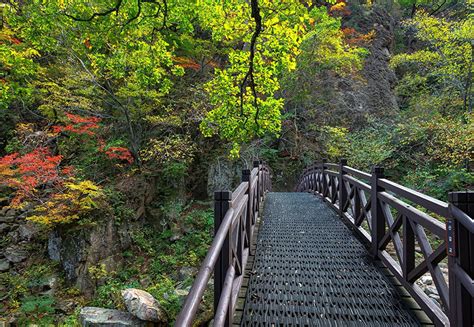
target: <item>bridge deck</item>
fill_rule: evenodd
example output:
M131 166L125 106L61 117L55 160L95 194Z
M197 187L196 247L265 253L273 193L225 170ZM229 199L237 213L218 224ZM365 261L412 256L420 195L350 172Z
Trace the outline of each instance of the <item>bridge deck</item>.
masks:
M405 305L395 287L377 264L370 259L366 249L334 212L318 197L305 193L269 193L266 198L264 218L258 234L256 255L249 273L250 278L241 319L241 326L413 326L421 324Z

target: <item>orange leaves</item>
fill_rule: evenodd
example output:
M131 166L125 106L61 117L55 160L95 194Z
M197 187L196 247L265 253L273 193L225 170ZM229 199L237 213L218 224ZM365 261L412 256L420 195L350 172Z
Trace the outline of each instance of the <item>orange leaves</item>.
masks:
M334 16L340 16L338 17L345 16L349 16L351 13L351 11L345 7L347 7L347 6L346 2L343 0L338 0L336 4L330 7L329 12Z
M190 58L182 57L174 57L173 60L176 64L176 65L180 66L184 68L189 68L194 70L197 71L201 70L201 65L197 63L197 62Z
M95 131L100 127L98 124L101 120L100 118L96 117L84 117L76 115L70 113L66 113L66 116L70 123L66 125L60 126L62 125L57 125L53 126L53 130L55 133L64 132L69 132L81 135L87 135L91 136L95 135Z
M353 46L364 46L370 43L370 41L374 38L375 34L373 30L366 34L364 34L357 32L354 28L344 27L342 30L346 43Z
M84 44L86 48L90 50L91 48L92 50L92 45L89 38L87 38L84 40Z
M22 200L34 197L37 188L46 185L55 185L60 184L62 180L60 176L61 172L59 169L59 165L62 159L61 155L52 156L49 149L42 147L34 150L24 155L16 153L0 158L0 185L6 186L16 189L16 193L11 205L18 206Z

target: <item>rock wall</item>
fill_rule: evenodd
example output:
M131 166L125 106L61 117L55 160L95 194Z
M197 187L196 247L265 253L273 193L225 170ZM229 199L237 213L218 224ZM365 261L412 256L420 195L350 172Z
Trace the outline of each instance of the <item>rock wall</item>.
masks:
M19 270L25 266L28 259L31 255L31 244L37 237L40 229L34 224L25 220L26 214L24 210L18 210L9 208L5 205L0 211L0 232L2 247L0 250L0 272L14 271Z
M356 129L365 123L368 115L385 119L390 119L398 110L397 100L394 90L397 79L395 74L389 67L389 61L392 55L395 36L394 32L395 22L391 15L383 8L375 6L369 11L364 10L354 11L347 23L355 27L359 33L367 34L372 31L376 33L368 47L369 54L365 60L363 68L359 76L340 77L328 76L327 83L327 88L335 91L330 100L334 116L345 117L345 123Z
M353 28L359 33L366 34L373 31L375 36L367 47L370 54L365 58L363 69L357 74L342 76L330 71L316 71L315 76L308 76L306 72L296 72L303 81L296 84L296 89L291 89L282 93L289 96L287 110L296 113L303 125L299 126L299 130L311 136L312 125L346 126L355 129L362 127L367 121L367 116L383 118L389 118L397 113L398 107L394 89L397 80L395 74L389 67L389 61L392 55L395 36L394 32L395 21L387 11L380 7L375 6L370 10L360 6L350 6L352 14L342 20L343 26ZM305 90L302 96L298 93L303 85ZM299 96L293 98L294 93Z
M96 285L96 281L90 273L89 268L101 266L108 272L115 271L121 267L122 263L122 252L130 246L130 238L128 230L128 224L122 222L118 224L115 222L113 217L108 217L94 225L87 228L80 226L71 229L63 228L58 228L50 233L48 244L48 254L51 259L59 262L64 270L66 279L74 284L87 295L91 295Z

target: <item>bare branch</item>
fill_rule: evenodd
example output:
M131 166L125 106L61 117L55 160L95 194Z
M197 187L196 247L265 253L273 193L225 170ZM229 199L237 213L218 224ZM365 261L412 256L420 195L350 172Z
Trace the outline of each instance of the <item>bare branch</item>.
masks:
M259 109L257 101L257 95L255 82L254 75L254 68L255 48L257 39L261 32L262 28L262 18L260 14L260 10L258 0L251 0L251 16L255 22L255 29L251 39L250 48L249 64L249 68L240 86L240 105L241 115L244 115L243 108L243 99L245 92L245 88L248 82L251 89L254 100L254 106L256 107L255 122L258 128L259 125L258 122Z
M81 21L85 22L92 21L94 18L106 16L114 12L115 12L117 15L119 11L123 0L117 0L117 2L115 6L107 10L106 11L93 13L90 17L86 18L76 17L66 13L65 14L67 17L72 19L76 21Z

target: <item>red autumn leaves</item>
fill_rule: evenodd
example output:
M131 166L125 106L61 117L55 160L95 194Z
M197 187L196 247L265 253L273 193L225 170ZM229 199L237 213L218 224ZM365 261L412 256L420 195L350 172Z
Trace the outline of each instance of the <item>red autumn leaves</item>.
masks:
M70 123L66 125L57 125L53 126L53 132L57 133L62 132L71 132L77 134L83 134L91 136L95 136L95 130L99 129L100 126L97 124L102 120L97 117L84 117L68 113L65 113L66 116Z
M106 147L105 142L97 135L97 131L100 127L99 122L100 124L101 119L97 117L85 117L68 113L65 114L70 124L53 126L53 132L57 133L64 132L68 132L79 135L86 135L95 137L98 144L98 151L103 153L110 159L115 159L126 162L130 164L133 163L133 157L130 151L124 147Z
M44 146L40 146L25 154L13 153L0 158L0 186L4 186L12 188L16 190L15 195L10 205L16 206L20 205L23 200L30 199L34 199L40 189L60 188L67 179L73 176L74 171L74 167L70 166L61 167L62 155L53 155L50 148ZM133 157L130 151L124 147L107 147L101 137L97 135L97 131L102 127L99 124L101 119L97 117L87 117L66 113L67 122L62 125L56 125L52 127L53 134L62 133L81 135L85 135L96 140L98 145L97 151L105 154L108 159L116 160L130 164L133 163Z
M0 158L0 176L2 176L2 181L0 184L16 189L17 191L11 204L15 206L19 205L22 200L26 198L33 198L37 189L43 186L59 186L65 178L72 174L73 168L69 166L61 169L60 164L63 157L59 155L53 156L48 148L40 147L24 155L16 153Z

